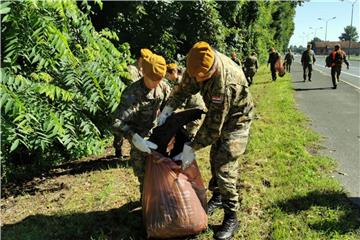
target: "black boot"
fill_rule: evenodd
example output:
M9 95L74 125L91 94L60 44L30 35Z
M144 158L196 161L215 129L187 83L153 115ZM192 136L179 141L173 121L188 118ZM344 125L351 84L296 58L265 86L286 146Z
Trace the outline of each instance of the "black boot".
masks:
M225 212L225 214L223 222L218 232L216 233L215 238L215 239L220 240L227 240L231 239L234 234L237 230L239 226L239 222L236 215L236 212Z
M209 201L207 205L207 214L210 215L214 212L216 208L218 208L222 206L221 195L218 193L214 193L210 200Z

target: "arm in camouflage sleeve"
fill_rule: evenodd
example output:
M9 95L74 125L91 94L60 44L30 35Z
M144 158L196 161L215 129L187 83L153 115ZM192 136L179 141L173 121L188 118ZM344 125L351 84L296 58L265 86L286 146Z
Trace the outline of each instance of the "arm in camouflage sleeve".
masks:
M189 98L193 95L199 92L200 88L199 86L194 79L189 76L187 72L186 71L179 86L173 94L169 99L167 104L166 105L171 107L174 109L176 109L182 105L185 101L185 100Z
M124 135L129 141L134 133L130 127L130 126L126 123L130 121L136 112L137 107L135 101L131 99L130 95L128 94L126 90L125 90L122 95L120 103L116 111L114 123L113 122L112 128L114 133Z
M218 96L213 97L209 107L204 121L196 135L193 141L190 145L194 150L197 150L207 146L213 143L220 137L223 125L229 112L232 99L232 91L230 88L225 90L225 94Z
M164 86L163 91L164 89L164 100L163 98L160 108L161 112L167 103L171 93L171 89L167 83L165 83Z

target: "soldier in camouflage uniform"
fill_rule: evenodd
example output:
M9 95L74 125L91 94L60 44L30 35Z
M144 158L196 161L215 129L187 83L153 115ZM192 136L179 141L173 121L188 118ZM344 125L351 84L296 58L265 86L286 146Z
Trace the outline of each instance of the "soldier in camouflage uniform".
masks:
M208 211L210 215L216 207L222 206L225 211L224 219L219 231L216 233L215 238L220 239L228 239L234 234L239 225L236 213L239 207L239 197L236 185L238 180L238 170L239 166L238 159L245 151L247 145L250 127L253 116L254 105L245 76L241 68L228 57L211 48L209 44L205 42L197 42L188 53L186 62L187 66L187 70L177 91L170 97L169 101L159 116L159 124L162 124L171 113L175 109L186 99L191 95L200 92L208 110L204 122L191 143L185 144L182 153L173 158L187 162L191 162L195 157L195 151L205 147L211 144L210 159L212 178L209 184L209 189L213 191L213 195L208 204Z
M304 83L306 80L306 71L308 74L308 81L311 81L312 73L312 66L316 61L315 54L313 50L311 49L312 45L310 44L307 45L307 50L306 50L302 53L301 62L301 63L303 67L303 77Z
M142 59L148 56L153 53L148 49L141 49L140 52L140 56L138 57L136 66L132 65L128 66L129 75L129 79L124 79L124 83L129 86L129 85L138 80L143 76L142 71ZM114 137L113 146L115 149L115 156L119 158L123 157L122 148L124 138L123 134L119 132L114 132Z
M144 139L150 136L152 128L155 127L157 117L164 106L170 94L170 89L168 85L162 81L166 71L166 64L164 58L155 54L151 54L150 56L143 58L143 77L126 88L122 94L121 103L118 108L113 128L114 132L125 136L131 144L130 160L135 174L138 178L140 185L140 193L142 195L145 166L145 158L147 154L151 153L151 149L155 149L158 147L154 144Z
M245 62L244 60L244 65L243 69L248 82L249 87L251 85L253 81L253 77L257 71L258 69L258 61L256 57L256 53L254 51L250 56L246 57Z

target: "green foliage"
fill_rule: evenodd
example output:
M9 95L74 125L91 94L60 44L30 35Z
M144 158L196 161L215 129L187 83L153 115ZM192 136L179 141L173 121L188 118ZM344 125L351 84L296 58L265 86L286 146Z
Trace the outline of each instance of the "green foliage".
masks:
M345 41L350 41L348 40L355 41L355 43L358 39L358 34L356 28L357 27L351 26L346 26L344 29L344 34L343 32L339 38L340 40Z
M280 52L286 49L290 38L294 30L294 25L293 21L296 5L303 1L212 1L168 1L104 2L103 10L95 10L95 14L91 16L95 27L102 29L107 27L119 34L121 42L130 42L133 53L137 53L142 48L146 47L164 56L168 62L178 60L177 54L185 55L194 43L200 40L208 41L214 47L220 51L229 54L235 50L241 58L253 51L257 52L261 61L265 61L268 56L268 49L275 46Z
M109 133L109 126L111 122L111 113L117 108L124 85L121 80L127 75L126 63L129 59L129 45L123 44L118 46L119 50L114 47L110 40L116 41L118 38L116 34L105 29L100 32L96 32L87 14L79 10L75 1L29 1L20 1L2 2L0 9L2 20L2 46L1 91L1 104L2 112L1 117L2 143L1 148L2 156L3 176L15 163L53 164L54 159L73 158L98 152L103 149L102 138ZM89 7L84 3L83 8Z

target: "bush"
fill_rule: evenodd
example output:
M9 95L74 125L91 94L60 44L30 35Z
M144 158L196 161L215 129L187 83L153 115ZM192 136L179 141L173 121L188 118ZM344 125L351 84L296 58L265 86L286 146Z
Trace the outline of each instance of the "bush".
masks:
M1 94L1 106L2 110L1 119L2 139L1 150L2 176L5 180L12 168L19 163L33 163L37 165L49 165L65 160L91 154L97 153L104 148L103 139L109 132L109 126L111 122L111 114L119 104L121 93L125 86L122 81L127 75L127 63L129 59L129 44L118 45L119 50L114 47L110 40L114 41L118 40L117 34L107 30L96 32L88 16L91 8L84 2L82 7L84 11L80 11L75 1L24 1L2 2L1 7L2 34L1 39L2 43Z

